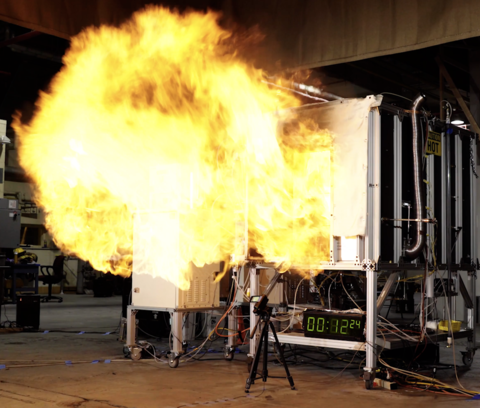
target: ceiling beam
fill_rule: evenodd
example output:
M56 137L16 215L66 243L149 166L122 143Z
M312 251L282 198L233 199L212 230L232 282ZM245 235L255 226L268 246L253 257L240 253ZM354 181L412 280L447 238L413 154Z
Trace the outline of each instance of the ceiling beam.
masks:
M467 117L472 128L474 132L480 135L480 129L469 109L460 93L457 88L454 82L439 56L438 55L435 59L440 69L440 72L447 82L450 88L456 97L457 101Z
M13 37L13 38L0 42L0 48L1 48L14 44L33 38L38 36L42 34L42 32L38 31L30 31L28 33Z

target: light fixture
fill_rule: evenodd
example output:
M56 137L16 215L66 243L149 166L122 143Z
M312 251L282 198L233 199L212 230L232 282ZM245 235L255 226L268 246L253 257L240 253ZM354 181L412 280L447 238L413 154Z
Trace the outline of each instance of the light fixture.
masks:
M462 117L462 114L457 110L455 110L452 116L451 120L451 124L456 125L462 125L465 123Z

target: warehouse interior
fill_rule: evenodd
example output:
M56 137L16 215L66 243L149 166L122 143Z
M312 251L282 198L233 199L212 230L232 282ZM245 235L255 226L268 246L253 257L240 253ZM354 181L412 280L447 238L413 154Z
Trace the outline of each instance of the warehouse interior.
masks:
M205 405L255 407L330 404L368 406L373 404L463 406L480 398L480 368L476 355L480 305L478 220L480 105L480 6L477 1L415 0L395 1L295 0L91 0L86 2L17 0L0 2L0 405L6 407L193 407Z

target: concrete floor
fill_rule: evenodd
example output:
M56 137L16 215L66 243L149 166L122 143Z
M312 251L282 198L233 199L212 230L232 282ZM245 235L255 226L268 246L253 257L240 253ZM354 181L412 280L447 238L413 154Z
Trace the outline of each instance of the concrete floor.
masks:
M115 334L104 334L116 330L119 322L121 297L95 298L85 295L64 295L64 303L41 304L41 331L0 334L0 365L7 366L0 370L0 408L32 407L131 408L151 407L168 408L214 406L219 408L228 407L315 407L319 406L350 407L371 407L386 405L390 408L423 406L456 407L470 406L479 402L456 397L406 389L391 391L381 389L365 390L358 370L332 370L301 364L290 367L297 389L292 392L285 379L270 378L266 383L256 381L249 396L244 393L245 380L248 376L244 353L236 354L233 362L224 361L221 354L210 353L205 356L208 360L183 363L175 370L150 358L135 362L123 357L122 345ZM468 389L479 389L480 365L475 360L470 370L459 369L459 380ZM4 305L0 321L15 320L15 305ZM455 384L456 380L453 370L443 370L439 375L450 384ZM441 348L442 362L452 362L451 349ZM270 375L282 375L282 368L270 364ZM458 340L456 357L459 364L462 343ZM222 350L221 340L210 346L214 350ZM158 348L169 349L165 343ZM72 361L71 365L64 364L66 360Z

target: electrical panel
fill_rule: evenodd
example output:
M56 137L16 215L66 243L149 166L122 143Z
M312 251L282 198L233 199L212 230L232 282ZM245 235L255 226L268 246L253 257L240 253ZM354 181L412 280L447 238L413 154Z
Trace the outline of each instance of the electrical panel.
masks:
M20 245L21 225L21 217L18 200L0 199L0 228L1 232L0 237L0 248L5 249L18 247Z

